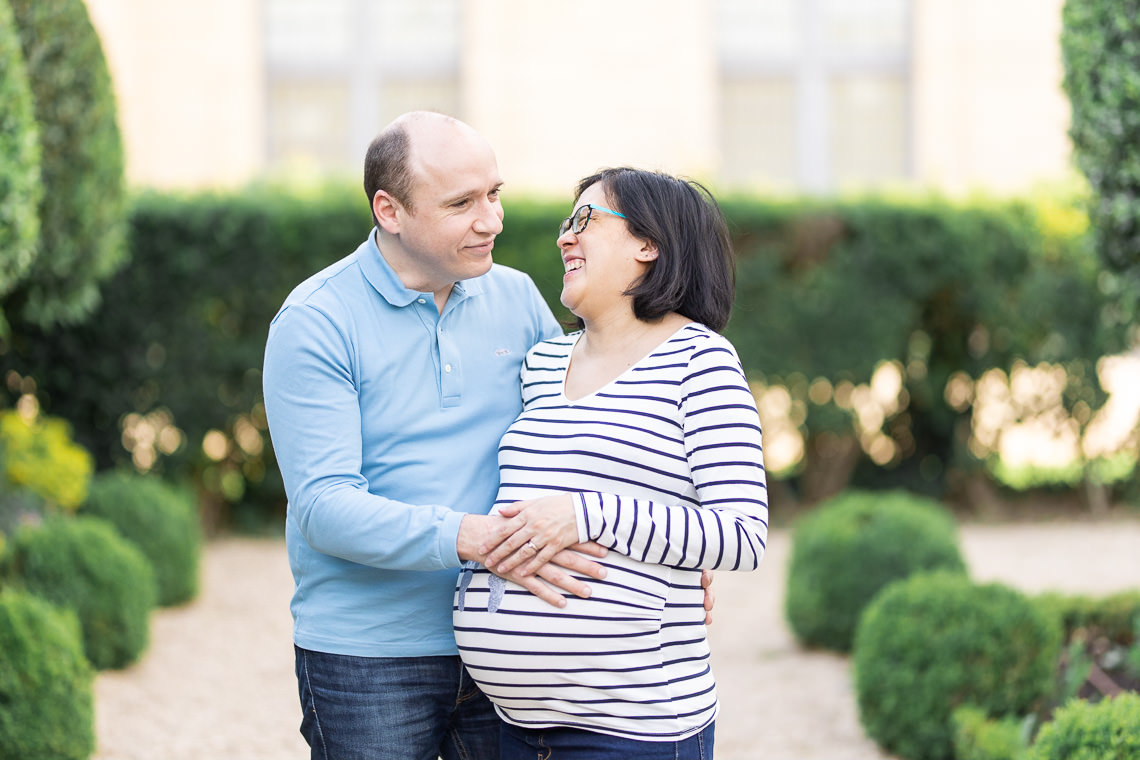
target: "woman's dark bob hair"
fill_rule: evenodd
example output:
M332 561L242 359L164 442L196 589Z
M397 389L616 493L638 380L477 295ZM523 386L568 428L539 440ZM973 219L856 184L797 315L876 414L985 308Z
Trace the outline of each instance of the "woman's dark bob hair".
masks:
M655 321L674 311L720 333L729 320L734 297L735 283L734 258L726 223L718 205L708 190L695 181L681 179L658 172L621 167L604 169L579 181L576 190L576 199L589 187L600 183L612 208L624 214L629 231L637 239L649 241L657 247L658 255L645 273L626 293L633 297L634 316L644 321Z

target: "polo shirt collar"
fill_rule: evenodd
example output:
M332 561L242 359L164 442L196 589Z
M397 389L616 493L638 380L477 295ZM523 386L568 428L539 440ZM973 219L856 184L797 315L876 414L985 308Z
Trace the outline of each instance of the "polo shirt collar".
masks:
M423 293L407 288L402 282L394 270L381 253L377 245L377 228L374 227L367 240L358 250L358 258L361 269L367 280L378 293L393 306L400 307L408 306L422 297ZM483 291L482 279L485 275L479 277L457 282L453 289L453 296L467 297L479 294Z

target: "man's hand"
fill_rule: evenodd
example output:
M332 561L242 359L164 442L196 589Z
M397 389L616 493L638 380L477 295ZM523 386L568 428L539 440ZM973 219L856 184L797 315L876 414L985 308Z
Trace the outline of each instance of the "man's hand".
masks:
M711 625L713 621L712 612L715 605L715 595L711 587L713 582L714 575L711 570L703 569L701 577L701 584L704 591L704 595L705 625Z
M524 521L517 519L513 520L495 515L486 515L468 514L462 517L456 543L459 560L473 560L483 563L486 555L485 545L497 545L525 525Z
M604 567L584 556L582 552L598 558L605 556L608 550L593 542L573 545L570 549L561 551L548 562L542 565L535 574L525 576L515 571L496 574L521 586L553 606L561 608L566 606L566 600L558 588L582 598L587 598L593 593L589 585L572 576L568 571L573 571L599 580L605 577L606 571Z
M499 508L500 515L511 520L513 524L521 520L523 524L508 537L498 542L488 541L484 546L487 567L503 577L512 572L524 577L537 573L540 568L561 552L579 541L576 515L570 493L561 493L541 498L517 502Z

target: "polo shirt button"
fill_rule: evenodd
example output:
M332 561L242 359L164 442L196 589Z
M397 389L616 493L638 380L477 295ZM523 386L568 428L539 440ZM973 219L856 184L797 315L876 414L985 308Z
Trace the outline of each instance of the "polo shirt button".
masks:
M452 371L452 367L450 364L446 364L444 368L445 372L449 373Z
M425 299L421 298L417 300L419 304L424 304L426 303Z

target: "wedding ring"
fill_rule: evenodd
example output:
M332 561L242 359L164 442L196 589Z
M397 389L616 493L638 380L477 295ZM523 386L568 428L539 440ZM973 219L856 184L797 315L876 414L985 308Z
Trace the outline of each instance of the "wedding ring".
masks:
M540 549L538 546L536 546L532 540L528 540L526 545L533 550L535 554L539 553Z

